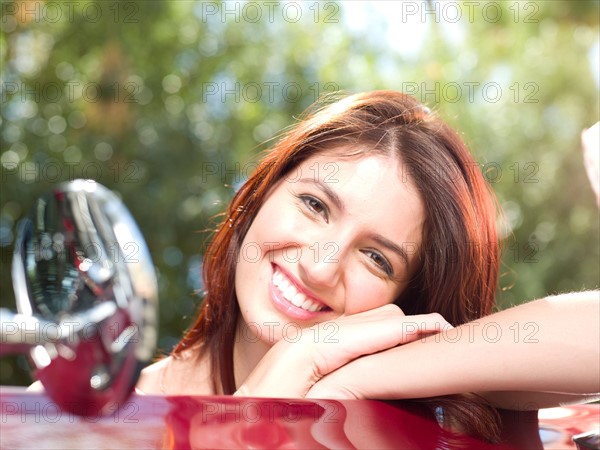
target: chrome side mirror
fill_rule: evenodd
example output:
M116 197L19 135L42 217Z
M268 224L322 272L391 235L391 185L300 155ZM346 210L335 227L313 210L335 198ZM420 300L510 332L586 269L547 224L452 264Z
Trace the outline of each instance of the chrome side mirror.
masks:
M153 264L144 239L134 220L120 199L104 186L89 180L76 180L59 185L36 202L29 218L20 222L13 256L12 275L18 314L5 309L0 310L0 353L27 353L35 375L42 383L49 396L65 410L82 415L98 415L111 412L123 402L133 389L142 368L153 357L157 338L158 288Z

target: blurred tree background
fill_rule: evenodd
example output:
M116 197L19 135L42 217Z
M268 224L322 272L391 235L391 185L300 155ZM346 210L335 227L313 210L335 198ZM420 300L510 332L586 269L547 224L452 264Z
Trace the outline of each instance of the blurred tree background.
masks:
M35 199L58 182L75 178L93 178L118 192L137 220L149 246L160 279L160 349L169 351L187 325L200 301L202 252L207 233L239 184L251 172L258 153L320 95L340 90L346 92L393 88L411 93L434 109L461 132L494 189L505 212L503 267L498 302L500 308L552 293L599 287L599 214L582 165L580 133L599 119L599 1L455 2L224 2L156 1L88 2L2 1L0 41L1 112L0 159L2 173L0 207L1 285L0 306L15 308L9 271L16 224L30 209ZM4 357L0 362L0 384L29 384L22 359Z

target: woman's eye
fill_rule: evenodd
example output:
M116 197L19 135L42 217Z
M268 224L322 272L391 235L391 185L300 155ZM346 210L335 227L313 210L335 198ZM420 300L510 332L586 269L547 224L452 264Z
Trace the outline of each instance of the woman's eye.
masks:
M303 201L310 211L316 214L324 216L327 221L328 217L328 213L327 208L323 202L312 196L304 195L299 197Z
M393 273L393 270L390 264L384 256L377 252L372 250L364 250L363 253L371 259L375 265L387 275L392 277Z

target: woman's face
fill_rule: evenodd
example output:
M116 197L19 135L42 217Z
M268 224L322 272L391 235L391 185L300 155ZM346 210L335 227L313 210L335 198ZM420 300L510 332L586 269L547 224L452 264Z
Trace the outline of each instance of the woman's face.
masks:
M334 151L313 156L300 165L272 189L250 227L241 247L236 271L235 286L242 317L249 330L264 342L271 344L284 337L295 339L300 328L369 310L392 302L406 286L416 263L416 257L421 243L424 218L424 205L412 180L402 173L400 161L383 155L340 158Z

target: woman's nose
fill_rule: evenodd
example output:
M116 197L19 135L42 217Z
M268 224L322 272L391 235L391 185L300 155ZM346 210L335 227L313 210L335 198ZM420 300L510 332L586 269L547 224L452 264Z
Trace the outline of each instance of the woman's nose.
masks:
M303 281L310 287L316 290L325 288L330 289L335 287L341 278L343 270L343 259L342 250L339 244L333 241L317 242L302 249L299 262L299 274Z

